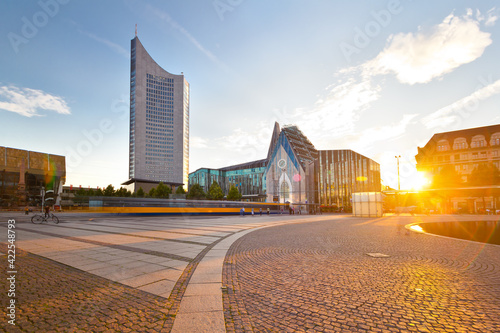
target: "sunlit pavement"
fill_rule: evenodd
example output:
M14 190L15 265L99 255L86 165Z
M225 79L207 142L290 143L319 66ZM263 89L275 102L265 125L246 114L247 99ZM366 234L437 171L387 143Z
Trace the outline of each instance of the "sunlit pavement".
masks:
M7 254L7 220L15 218L16 272L16 326L2 326L15 331L107 331L176 331L180 332L195 331L224 331L224 319L222 305L222 265L225 254L232 242L247 231L262 227L319 218L302 215L211 217L101 217L95 214L81 214L67 213L59 214L60 224L32 224L29 216L18 213L0 213L0 240L3 244L0 253ZM6 278L8 262L6 255L0 257L3 262L0 277L2 290L9 290ZM2 307L2 318L6 318L6 307Z
M107 218L76 214L60 214L61 224L33 225L25 215L0 213L1 253L6 253L7 219L16 218L16 326L8 325L6 319L1 324L8 331L35 331L88 332L115 331L234 332L252 331L321 332L500 332L500 247L416 233L406 229L404 225L420 221L499 219L495 216L395 216L376 219L362 219L344 215L224 217L219 218L111 217ZM7 257L3 254L0 275L2 290L9 290L6 280ZM6 308L2 305L2 318L6 318Z

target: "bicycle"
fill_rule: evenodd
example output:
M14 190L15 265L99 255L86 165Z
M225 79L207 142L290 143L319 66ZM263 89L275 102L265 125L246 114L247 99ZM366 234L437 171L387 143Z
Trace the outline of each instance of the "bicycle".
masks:
M53 214L50 213L47 217L43 214L36 214L32 216L31 221L32 223L36 224L40 224L40 223L52 221L53 223L58 224L59 222L59 221L58 217Z

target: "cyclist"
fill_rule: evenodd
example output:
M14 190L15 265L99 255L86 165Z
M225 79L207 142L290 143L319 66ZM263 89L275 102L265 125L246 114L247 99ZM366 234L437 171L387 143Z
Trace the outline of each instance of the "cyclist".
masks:
M48 218L50 213L50 206L48 205L46 206L45 207L45 218Z

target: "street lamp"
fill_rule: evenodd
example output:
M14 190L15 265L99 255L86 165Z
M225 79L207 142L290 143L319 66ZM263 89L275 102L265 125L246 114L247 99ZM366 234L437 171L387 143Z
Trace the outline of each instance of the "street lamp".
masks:
M398 191L400 191L400 175L399 160L401 157L401 155L398 155L394 157L397 159L397 163L398 177Z

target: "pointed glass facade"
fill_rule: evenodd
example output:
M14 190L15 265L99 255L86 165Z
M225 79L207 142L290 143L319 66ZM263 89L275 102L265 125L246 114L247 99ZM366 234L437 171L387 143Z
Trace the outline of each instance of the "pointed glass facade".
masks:
M378 163L369 158L350 150L317 150L297 126L291 125L280 128L278 123L275 123L267 157L266 159L219 169L200 169L190 174L190 184L199 183L206 192L214 180L219 183L226 195L232 183L240 188L241 193L251 198L264 197L268 202L290 203L308 211L311 204L315 206L320 205L342 208L349 211L352 205L351 201L353 192L377 192L381 191L380 168Z

